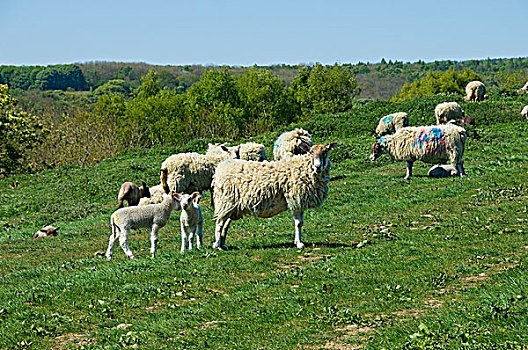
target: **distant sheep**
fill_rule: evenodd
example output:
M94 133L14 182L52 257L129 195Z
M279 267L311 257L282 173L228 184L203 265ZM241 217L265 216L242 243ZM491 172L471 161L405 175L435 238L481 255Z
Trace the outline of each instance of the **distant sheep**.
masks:
M459 173L457 169L452 165L448 164L444 164L442 165L435 165L429 169L428 174L429 177L437 178L446 177L456 176L460 174Z
M296 155L300 155L308 153L308 152L313 145L313 141L311 136L306 130L299 128L294 129L294 130L281 134L277 139L274 144L273 154L276 161L290 158Z
M220 144L209 144L209 147L205 155L216 155L221 154L225 151L221 148L222 146L226 147L229 153L235 153L237 159L256 161L263 161L267 159L266 156L265 146L263 144L251 142L247 142L236 146L226 146L226 143Z
M417 127L408 127L398 130L395 134L382 137L372 146L371 160L374 161L384 153L389 153L395 161L407 161L407 172L405 179L409 178L412 174L412 168L414 161L419 160L426 163L441 164L449 161L457 170L460 176L464 176L463 162L462 158L464 152L465 142L467 138L466 131L462 128L453 124Z
M33 240L37 238L48 237L57 236L57 232L60 228L61 227L45 226L34 234L32 238Z
M378 138L385 135L392 134L401 128L409 125L408 115L404 112L397 112L383 117L380 119L375 131L375 137Z
M445 103L438 104L435 109L435 113L437 124L445 124L451 120L459 120L464 118L465 114L463 110L460 105L456 102L443 102Z
M310 208L320 207L328 196L328 190L329 174L331 165L328 154L335 146L335 142L328 146L320 145L313 145L308 154L293 157L279 161L269 162L256 162L237 160L228 160L219 164L213 180L216 224L213 248L220 249L224 248L228 228L232 220L237 220L246 215L264 218L268 218L287 210L291 212L295 225L295 236L294 243L299 249L304 247L301 238L304 211Z
M149 197L145 197L141 198L137 206L141 206L151 204L158 204L162 202L164 198L163 196L165 193L161 184L148 188L151 196Z
M201 196L199 192L195 192L190 195L188 194L183 194L180 201L182 210L180 217L182 243L181 250L182 254L186 249L193 250L194 236L198 236L197 247L199 250L203 245L203 217L199 203Z
M124 182L121 186L118 196L118 207L123 209L124 203L123 205L124 200L127 200L128 206L137 206L139 202L141 197L150 197L150 193L148 188L145 182L142 182L142 186L138 187L137 185L132 182Z
M467 84L465 91L466 89L466 95L463 99L470 102L476 102L483 101L486 97L485 92L486 94L486 88L484 84L480 81L472 81Z
M524 107L521 112L521 116L522 116L528 119L528 105Z
M518 90L518 93L524 93L528 91L528 82L526 82L524 86Z
M159 229L165 226L170 217L171 213L174 209L180 210L180 196L172 191L163 201L162 203L143 206L135 206L120 208L111 215L111 222L112 234L110 235L108 248L105 255L109 261L112 257L113 251L115 243L118 238L121 247L128 258L133 259L134 256L128 245L128 239L130 230L144 227L149 229L149 234L151 242L150 254L154 258L157 251L158 233Z

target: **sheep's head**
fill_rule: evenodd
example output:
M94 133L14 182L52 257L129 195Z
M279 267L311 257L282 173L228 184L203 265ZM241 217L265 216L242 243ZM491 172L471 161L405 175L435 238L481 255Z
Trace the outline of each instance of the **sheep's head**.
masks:
M315 173L320 174L324 172L330 170L331 164L328 155L329 150L335 149L336 143L332 143L328 146L320 145L316 145L312 146L309 152L311 156L312 160L312 168Z
M233 159L240 159L240 146L232 146L230 147L226 146L226 143L216 143L214 144L208 144L208 149L206 153L206 155L216 155L221 154L224 152L228 153L230 158Z
M139 198L146 197L150 198L151 196L151 194L149 188L144 181L143 183L142 181L142 185L143 186L139 187Z
M371 161L374 161L382 155L384 150L384 146L383 141L378 140L378 141L375 142L372 147L372 151L370 157Z
M202 196L199 192L194 192L191 194L185 194L181 195L180 203L183 210L187 210L187 209L192 207L193 206L193 202L197 204L198 204Z

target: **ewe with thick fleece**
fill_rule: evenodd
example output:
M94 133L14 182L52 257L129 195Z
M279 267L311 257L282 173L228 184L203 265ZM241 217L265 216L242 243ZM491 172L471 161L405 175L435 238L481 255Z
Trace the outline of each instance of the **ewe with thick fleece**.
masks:
M295 224L295 237L294 242L299 249L304 246L301 240L301 230L303 223L303 214L306 209L320 207L328 196L328 189L329 175L331 164L327 153L335 147L335 142L328 146L320 145L313 145L308 154L296 156L279 161L269 162L256 162L237 160L228 160L219 164L213 179L216 227L213 248L222 249L225 245L225 239L230 222L241 218L246 215L264 218L269 218L288 209L291 213Z
M150 193L150 197L145 197L140 199L138 206L140 206L152 204L158 204L162 202L164 198L165 193L161 184L149 188Z
M161 183L166 194L172 191L180 193L191 193L195 191L203 192L210 189L212 194L211 182L217 165L224 160L238 157L234 151L229 152L224 146L224 153L209 155L204 155L196 153L181 153L173 155L168 158L162 163L161 170Z
M480 81L472 81L467 84L465 91L466 89L466 95L463 99L467 101L474 102L483 101L485 98L486 88L484 84Z
M206 155L217 155L225 152L222 147L227 148L228 152L236 154L236 159L248 160L255 161L263 161L267 159L266 157L265 146L262 144L252 142L248 142L235 146L226 146L226 143L220 144L209 144L208 151L207 149Z
M180 201L182 210L180 217L182 242L181 250L182 254L186 249L192 250L193 248L195 234L198 236L197 247L199 250L203 245L203 217L199 203L201 196L199 192L195 192L190 195L188 194L183 194Z
M112 234L110 235L108 248L106 254L107 259L110 260L112 256L115 243L119 238L120 245L128 258L132 259L134 256L128 245L128 238L130 230L145 227L149 227L149 234L151 242L151 247L150 252L154 258L157 250L158 234L158 230L166 225L171 213L174 209L179 210L180 206L179 200L180 196L172 191L163 201L162 203L143 206L136 206L121 208L114 212L111 216L111 220Z
M528 105L524 107L521 112L521 116L522 116L528 119Z
M299 128L294 129L294 130L281 134L277 139L274 144L273 154L276 161L293 157L295 155L299 155L306 154L310 149L313 145L313 141L311 136L306 130Z
M393 160L407 162L407 172L405 179L409 178L412 174L413 161L420 160L426 163L441 164L447 161L456 168L460 176L464 176L463 161L462 159L464 151L465 143L467 137L465 129L453 124L417 127L408 127L398 130L395 134L382 137L372 146L371 160L375 161L381 154L386 153L390 154Z
M409 125L408 117L407 113L403 112L399 112L388 115L381 118L375 131L375 137L378 138L388 134L392 134L401 128Z
M437 124L445 124L451 120L459 120L463 118L465 114L463 110L460 105L456 102L443 102L445 103L438 104L435 109L435 113Z

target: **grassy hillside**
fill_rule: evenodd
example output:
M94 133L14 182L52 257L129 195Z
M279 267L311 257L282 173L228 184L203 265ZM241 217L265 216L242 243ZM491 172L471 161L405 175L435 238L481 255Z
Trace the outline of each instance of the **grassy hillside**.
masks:
M110 263L93 253L105 250L110 232L109 217L116 208L119 185L124 181L157 183L160 163L176 150L156 149L134 151L88 168L63 168L36 174L0 179L0 348L79 348L92 349L129 347L145 349L173 348L268 349L361 349L520 349L528 344L528 274L526 267L528 257L527 212L528 185L528 126L518 113L525 102L521 97L494 96L479 104L466 104L457 96L437 96L398 103L361 101L347 114L317 116L300 125L310 131L317 143L339 142L333 154L329 197L321 209L306 211L303 239L307 247L298 251L293 244L293 223L287 212L270 219L245 218L232 224L227 240L228 251L211 250L215 223L207 195L203 202L206 249L181 255L179 222L177 212L161 232L157 259L150 259L147 230L136 231L129 241L137 259L128 261L118 247ZM386 155L372 164L368 158L374 127L381 116L396 111L409 112L411 125L432 124L435 104L449 100L458 100L469 115L477 117L479 138L469 138L464 159L467 178L431 179L425 176L430 166L417 162L411 180L404 180L404 163L391 163ZM46 224L63 226L57 238L30 240L33 233ZM256 139L268 145L268 155L279 131ZM203 150L203 143L197 142L188 147ZM8 188L16 179L21 184L15 189Z

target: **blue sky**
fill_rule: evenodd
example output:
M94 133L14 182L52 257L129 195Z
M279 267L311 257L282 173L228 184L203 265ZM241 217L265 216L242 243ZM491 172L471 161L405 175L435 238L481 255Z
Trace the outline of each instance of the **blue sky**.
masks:
M457 60L528 56L528 0L444 0L440 1L414 0L387 1L383 0L343 1L288 0L246 1L199 0L181 1L92 0L88 1L62 0L0 0L0 65L41 65L99 61L140 62L167 65L197 64L242 65L294 64L320 62L324 64L368 62L379 62L382 58L408 62L452 59Z

